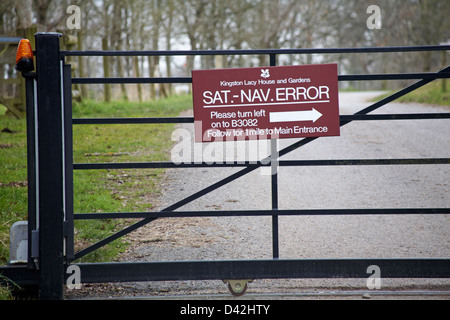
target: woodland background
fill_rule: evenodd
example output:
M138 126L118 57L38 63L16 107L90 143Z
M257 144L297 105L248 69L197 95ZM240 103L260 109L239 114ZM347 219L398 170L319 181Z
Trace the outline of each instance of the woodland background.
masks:
M437 45L450 40L450 1L444 0L327 0L147 0L2 0L0 4L0 36L17 36L30 38L37 31L56 31L64 34L63 49L78 50L179 50L302 48L365 47L428 45ZM190 76L191 68L223 68L261 66L269 63L267 56L215 56L191 57L91 57L75 58L72 62L77 77L122 77ZM423 52L419 53L394 53L307 55L278 55L278 65L338 62L340 74L414 72L432 72L442 68L445 63L445 56L440 52ZM120 99L141 100L152 99L173 93L176 88L169 86L148 85L148 89L135 85L117 85L117 90L108 86L93 85L79 88L80 98ZM6 80L19 77L14 69L16 45L0 45L0 71L1 77L0 92L4 97L16 94ZM364 82L346 83L347 88L362 89L389 89L407 84L408 81L372 81L370 85ZM381 25L379 29L369 29L366 23L371 14L366 11L370 5L377 5L381 10ZM66 23L72 14L66 10L72 4L80 7L80 28L69 30Z

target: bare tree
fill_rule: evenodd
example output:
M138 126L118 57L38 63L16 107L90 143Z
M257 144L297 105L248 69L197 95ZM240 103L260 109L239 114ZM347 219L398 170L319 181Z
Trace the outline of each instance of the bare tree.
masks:
M32 20L43 26L46 31L64 30L67 16L66 9L70 3L82 6L82 30L77 31L80 48L88 49L141 50L172 50L173 44L187 41L190 50L292 48L384 46L435 44L448 40L448 31L450 27L450 1L432 0L378 0L377 5L381 8L382 24L380 29L371 30L367 26L367 8L374 1L366 0L332 0L328 1L302 0L137 0L131 1L114 0L3 0L0 4L0 33L14 35L21 28L26 28ZM340 73L415 71L432 71L442 62L439 53L424 52L419 54L408 54L302 55L279 56L279 64L315 63L333 61L339 62ZM79 57L80 76L139 76L146 74L151 77L159 76L160 64L163 60L157 57L130 57L84 58ZM191 55L186 58L187 76L197 60L203 68L263 65L268 65L267 54L258 57L233 55L216 57L209 55L196 60ZM170 93L170 86L150 85L149 96L153 98ZM164 60L163 73L170 77L173 73L174 59L167 55ZM121 96L126 99L130 94L125 85L120 85ZM145 97L142 87L137 85L137 96L140 101ZM89 65L98 63L104 68L90 68ZM105 99L109 99L108 89L109 85L105 85ZM0 70L4 73L11 68L1 65ZM384 82L381 86L386 88L389 82Z
M120 0L114 0L113 7L113 13L111 39L111 47L115 50L123 50L123 34L126 30L128 23L126 7L124 2ZM124 59L121 55L115 58L116 69L117 71L117 76L121 77L125 77L124 68ZM123 100L128 100L128 95L126 85L122 83L120 84L121 96Z

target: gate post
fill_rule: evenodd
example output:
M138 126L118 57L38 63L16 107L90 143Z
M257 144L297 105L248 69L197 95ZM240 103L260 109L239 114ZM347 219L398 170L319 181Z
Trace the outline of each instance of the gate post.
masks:
M38 217L39 235L39 298L49 300L63 299L64 269L63 242L64 201L63 164L63 107L62 103L60 46L59 41L61 34L57 33L37 33L35 37L36 41L36 58L38 141L38 167L39 177L38 181L39 199Z

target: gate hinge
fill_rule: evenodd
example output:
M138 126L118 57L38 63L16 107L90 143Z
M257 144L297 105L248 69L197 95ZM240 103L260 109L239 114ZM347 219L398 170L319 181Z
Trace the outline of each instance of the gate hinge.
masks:
M31 258L35 259L39 258L39 230L32 230L31 233Z
M31 258L34 261L36 269L39 270L39 230L32 230L31 233L31 250L30 252Z

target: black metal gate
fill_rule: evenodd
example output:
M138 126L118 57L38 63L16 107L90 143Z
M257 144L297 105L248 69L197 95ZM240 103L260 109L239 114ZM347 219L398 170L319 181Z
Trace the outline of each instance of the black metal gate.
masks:
M40 299L63 299L63 286L68 276L66 269L71 266L78 266L81 273L81 283L100 282L175 280L300 278L368 278L367 266L378 265L386 278L450 278L450 262L449 258L423 259L283 259L279 257L278 242L278 217L285 215L333 215L450 214L450 208L358 209L278 210L278 175L273 173L271 180L272 210L206 211L174 211L182 206L263 166L328 166L417 165L450 164L450 158L318 160L280 160L274 156L255 162L241 162L218 164L197 163L177 164L170 162L123 163L73 163L72 150L72 126L85 124L166 123L194 123L193 117L147 118L72 119L71 105L72 101L71 90L73 84L123 83L191 83L192 78L71 78L71 66L64 63L67 56L154 56L227 55L269 55L271 67L276 64L276 56L287 54L345 54L450 50L450 46L430 46L362 48L243 50L181 51L59 51L59 33L37 33L36 38L36 73L25 73L27 93L27 126L29 195L28 200L28 265L0 267L0 273L21 285L38 285ZM77 263L77 259L159 218L166 217L205 217L209 216L272 216L272 230L273 259L257 260L233 260L114 263ZM203 167L242 167L239 171L158 212L73 214L73 170L161 168L199 168ZM380 107L436 79L450 78L450 66L435 73L344 75L338 75L338 81L357 81L415 79L420 80L352 115L340 115L341 127L353 121L405 120L450 118L450 113L414 114L368 114ZM140 222L135 223L89 247L74 253L74 230L73 223L75 219L103 219L109 218L141 218ZM280 150L272 149L272 153L280 157L313 141L318 138L304 138Z

